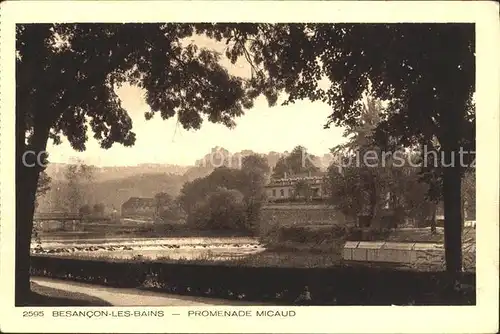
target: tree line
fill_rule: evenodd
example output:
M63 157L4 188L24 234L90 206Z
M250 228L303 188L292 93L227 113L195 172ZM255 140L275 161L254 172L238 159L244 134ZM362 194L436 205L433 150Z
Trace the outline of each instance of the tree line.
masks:
M64 181L57 183L57 191L50 193L50 198L46 198L43 210L67 212L72 213L78 213L82 215L96 215L101 216L105 214L107 209L103 203L98 203L94 200L92 192L92 187L94 179L94 168L80 161L65 165L63 173ZM42 196L46 195L53 186L51 177L43 169L39 179L36 194L36 204L38 205ZM48 164L47 158L45 163Z
M260 215L260 209L265 197L264 187L270 171L266 158L255 154L243 157L241 168L217 167L209 175L185 183L181 190L180 195L175 199L165 193L160 193L155 196L159 216L166 222L178 219L184 215L188 225L194 229L220 231L225 230L240 231L245 233L256 234L258 230L258 223Z

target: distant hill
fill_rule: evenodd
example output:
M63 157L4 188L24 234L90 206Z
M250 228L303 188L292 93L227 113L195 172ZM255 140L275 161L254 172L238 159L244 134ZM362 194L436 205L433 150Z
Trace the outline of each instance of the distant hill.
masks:
M119 210L122 204L131 197L151 197L160 192L165 192L174 197L178 195L184 183L209 174L213 169L205 169L192 167L186 171L185 175L180 175L164 173L146 173L119 178L115 175L115 179L110 179L103 181L95 181L91 183L82 184L81 188L81 192L85 198L86 203L92 205L98 203L103 203L109 211L113 208ZM56 180L51 181L51 189L43 196L39 199L38 212L45 212L61 210L64 205L65 198L66 181Z
M144 174L150 174L165 173L169 174L182 175L193 166L184 166L165 164L140 164L133 166L110 166L102 167L92 166L93 171L94 181L99 182L110 180L118 179ZM64 170L70 164L58 163L50 163L46 170L47 174L54 180L64 180Z
M119 211L122 204L131 197L152 197L157 193L162 192L166 192L174 196L178 194L186 179L181 175L161 173L151 173L130 176L123 178L83 184L80 187L81 195L84 199L82 204L90 204L103 203L108 211L114 208ZM51 189L39 201L38 211L42 212L63 210L65 200L67 185L66 181L62 181L57 180L51 182Z
M233 168L239 168L242 157L257 154L263 156L267 159L269 165L272 169L280 158L288 153L271 152L264 154L257 153L250 150L243 150L239 152L232 153L221 147L214 147L211 152L195 162L194 166L184 166L165 164L142 164L134 166L126 166L92 167L93 181L81 186L81 192L85 198L84 204L90 204L103 203L109 211L114 208L119 211L122 204L131 197L151 197L160 192L165 192L174 197L178 195L184 183L210 174L214 168L224 165ZM50 191L39 199L37 211L44 212L62 210L65 195L66 181L64 173L68 164L56 163L50 163L45 171L52 179ZM319 168L324 169L322 162L318 159Z

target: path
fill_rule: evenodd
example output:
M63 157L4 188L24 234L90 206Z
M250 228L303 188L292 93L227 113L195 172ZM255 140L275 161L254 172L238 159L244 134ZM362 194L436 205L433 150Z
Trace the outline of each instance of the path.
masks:
M69 281L52 279L39 277L35 277L30 280L39 285L55 289L72 292L77 292L98 298L107 302L115 306L196 306L208 305L243 306L259 305L259 303L254 303L239 301L235 301L202 297L183 296L147 291L136 289L114 288Z

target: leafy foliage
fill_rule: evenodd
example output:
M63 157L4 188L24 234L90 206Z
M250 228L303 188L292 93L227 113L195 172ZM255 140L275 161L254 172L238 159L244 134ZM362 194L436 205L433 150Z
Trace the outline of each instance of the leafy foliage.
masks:
M473 170L466 173L463 179L463 195L464 203L466 206L467 215L469 216L468 218L475 221L476 213L476 178L475 171Z
M89 125L103 148L109 148L116 142L128 146L134 143L135 135L132 131L132 121L123 107L114 89L125 83L136 85L145 90L145 99L152 111L145 114L148 119L158 112L164 120L177 114L180 124L187 129L198 129L203 121L202 115L206 115L209 121L233 126L233 118L243 113L243 106L251 106L251 100L245 94L242 79L231 76L219 63L220 55L210 50L200 49L192 43L186 44L183 40L193 34L195 27L189 24L94 24L26 24L17 26L17 84L18 108L23 111L26 130L30 133L29 142L35 126L34 121L36 114L43 114L51 129L50 136L56 143L60 142L60 134L65 135L75 150L85 150L86 132Z
M16 30L16 183L19 188L16 198L16 282L16 303L23 303L22 299L29 295L29 265L31 235L35 205L35 195L41 167L28 168L21 163L22 154L28 149L38 154L46 149L48 139L59 145L62 136L66 137L73 148L79 151L86 150L87 130L91 129L94 137L102 148L109 148L116 142L130 147L135 141L131 120L114 89L126 83L143 88L145 99L151 110L144 115L148 119L159 113L164 120L176 116L180 124L186 129L198 129L205 118L214 123L220 123L230 127L234 125L233 118L241 115L245 107L250 108L256 95L250 95L244 88L244 80L231 75L218 62L221 55L185 42L195 31L197 25L191 24L18 24ZM72 210L79 210L78 200L73 199Z
M79 208L79 214L82 215L90 215L92 212L91 206L87 204L84 205Z
M377 223L384 209L390 209L400 223L409 218L423 224L435 209L435 204L427 199L430 185L420 182L420 166L422 162L422 152L409 151L397 146L395 152L387 152L381 149L373 136L383 116L383 109L380 101L368 96L362 106L362 111L355 125L347 127L343 136L349 138L347 143L333 147L332 152L338 156L337 161L329 168L327 182L332 203L346 215L354 218L361 213L369 216L371 221Z
M288 176L298 174L312 172L312 173L320 171L319 169L313 162L316 157L312 154L308 154L306 148L300 145L295 147L289 155L280 158L277 162L275 168L274 166L272 177L275 178L282 178L288 175Z
M307 182L303 180L300 180L295 183L293 192L293 196L296 198L302 198L308 201L310 200L313 194L310 186Z
M247 224L247 229L254 232L258 230L257 224L260 220L261 206L265 199L265 192L264 187L270 175L271 170L268 164L268 159L264 156L255 154L244 157L242 160L242 166L241 170L246 180L246 184L243 190L244 200L246 204L247 218L246 222Z
M244 229L250 231L255 231L257 223L260 217L260 208L264 199L264 186L270 170L265 158L257 155L252 155L242 158L242 169L233 169L225 167L216 168L211 174L203 178L194 179L194 181L185 183L182 189L178 200L183 209L188 214L188 222L197 226L200 224L206 226L210 225L219 226L219 223L207 223L207 218L212 217L209 213L216 209L210 207L211 204L215 205L220 200L227 197L229 202L236 207L235 211L230 211L236 214L233 228ZM239 217L240 201L240 193L245 215L244 219ZM229 227L228 223L221 223L223 226ZM224 216L218 212L217 215ZM235 208L231 206L232 210Z
M209 36L228 39L228 53L232 61L242 56L252 61L255 73L251 83L255 93L277 96L281 91L287 94L284 105L303 99L325 102L332 107L332 113L327 123L350 127L357 126L359 118L363 111L362 97L368 90L374 98L388 101L387 112L377 127L376 140L381 147L385 148L395 144L407 147L436 139L443 145L454 130L465 150L473 151L475 146L475 120L473 96L475 85L475 69L474 28L473 24L263 24L256 26L224 24L206 25L207 30L213 29ZM460 119L459 124L454 124L456 119ZM320 84L323 80L328 86Z
M154 195L156 206L156 216L165 222L178 222L183 221L184 213L181 208L179 201L175 199L169 194L165 192L161 192Z
M194 211L188 218L188 223L195 227L200 229L221 230L246 230L246 211L242 193L235 189L230 189L219 187L214 191L210 192L202 202L198 202Z
M93 214L98 215L104 215L105 211L105 205L102 203L97 203L93 205L92 210Z
M88 202L89 194L85 186L87 184L91 182L93 177L93 167L81 163L79 164L71 164L66 166L64 172L65 182L60 185L58 191L58 197L56 200L56 209L71 212L79 212L82 206ZM92 211L90 206L88 210Z
M38 207L43 196L48 193L51 189L52 182L52 178L49 176L44 168L40 172L37 185L36 192L35 206ZM42 157L42 162L47 166L49 162L48 161L48 156L49 155L45 154Z
M50 176L44 171L42 171L39 178L38 182L37 191L37 198L44 195L45 194L51 189L51 182L52 180Z

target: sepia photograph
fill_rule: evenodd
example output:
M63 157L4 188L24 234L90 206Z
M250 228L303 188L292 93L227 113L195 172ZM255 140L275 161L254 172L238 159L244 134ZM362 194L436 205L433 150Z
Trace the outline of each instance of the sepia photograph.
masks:
M259 307L256 316L271 318L292 318L305 306L477 306L476 261L477 228L499 221L475 220L478 188L476 181L476 23L472 22L257 22L194 21L190 22L15 22L15 107L12 175L15 182L12 252L15 307L119 307L192 307L183 312L190 317L244 317L248 306ZM142 316L159 316L160 309L144 309ZM216 311L221 306L239 307Z

